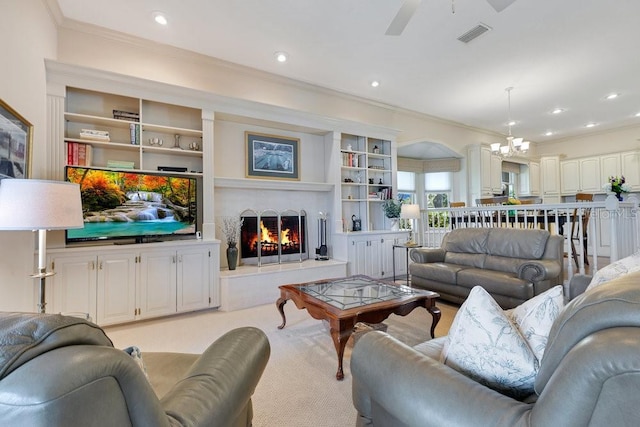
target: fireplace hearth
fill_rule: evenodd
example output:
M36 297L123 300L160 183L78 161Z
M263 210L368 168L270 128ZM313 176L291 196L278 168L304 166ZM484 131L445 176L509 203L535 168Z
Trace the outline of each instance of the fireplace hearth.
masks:
M243 263L261 265L265 263L277 263L297 261L301 262L309 257L306 247L306 214L304 210L298 211L289 210L281 212L270 210L262 211L246 210L240 214L243 221L240 236L240 250Z

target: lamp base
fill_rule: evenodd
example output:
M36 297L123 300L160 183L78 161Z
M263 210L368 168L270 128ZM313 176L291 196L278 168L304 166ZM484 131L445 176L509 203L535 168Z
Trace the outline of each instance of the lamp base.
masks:
M46 269L43 268L37 273L30 275L30 277L39 279L39 302L37 305L40 314L44 314L46 311L46 302L45 298L46 282L46 278L55 275L55 272L46 272Z

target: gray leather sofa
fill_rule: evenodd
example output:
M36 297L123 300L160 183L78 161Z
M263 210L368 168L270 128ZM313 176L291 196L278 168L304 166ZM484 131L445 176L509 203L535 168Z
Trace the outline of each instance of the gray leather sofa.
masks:
M410 270L412 286L437 292L445 300L457 303L463 302L474 286L483 286L504 309L514 307L562 282L563 258L563 238L538 229L490 228L463 228L455 229L445 235L440 248L424 248L412 249L410 253L411 261Z
M98 326L78 318L46 314L0 313L0 424L10 426L48 427L91 426L147 426L151 427L174 426L251 426L252 413L251 397L267 363L270 353L269 341L261 330L251 327L236 329L219 338L201 355L173 353L143 353L142 358L146 366L149 379L130 355L113 347L112 342Z
M358 412L357 425L382 427L501 426L509 427L528 426L542 427L555 426L571 427L594 426L637 426L640 417L640 310L640 271L606 283L575 297L565 308L554 322L535 382L535 394L521 401L510 398L478 383L438 361L445 338L437 338L412 348L381 332L370 332L362 336L353 350L351 360L353 402ZM587 276L573 276L570 283L571 295L578 294L591 279Z

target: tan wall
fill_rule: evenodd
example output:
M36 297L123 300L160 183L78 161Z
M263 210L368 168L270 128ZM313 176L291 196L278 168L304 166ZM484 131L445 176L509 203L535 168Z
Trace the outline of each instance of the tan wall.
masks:
M46 84L44 58L56 58L56 28L43 3L39 0L3 0L0 9L0 37L3 41L3 55L0 70L0 97L34 126L31 175L34 179L44 177L42 153L37 147L44 145L46 136ZM34 258L35 236L30 232L0 231L0 310L10 310L33 311L35 283L28 275L34 272Z

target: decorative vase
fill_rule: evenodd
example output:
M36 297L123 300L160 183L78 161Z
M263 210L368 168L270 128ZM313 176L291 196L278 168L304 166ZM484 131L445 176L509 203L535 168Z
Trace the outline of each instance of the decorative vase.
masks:
M619 201L623 201L622 193L616 192L618 193L615 193L616 196Z
M397 218L390 218L391 224L391 231L399 231L399 219Z
M227 249L226 252L227 259L228 265L229 270L235 270L237 265L238 253L238 249L235 244L230 244Z

